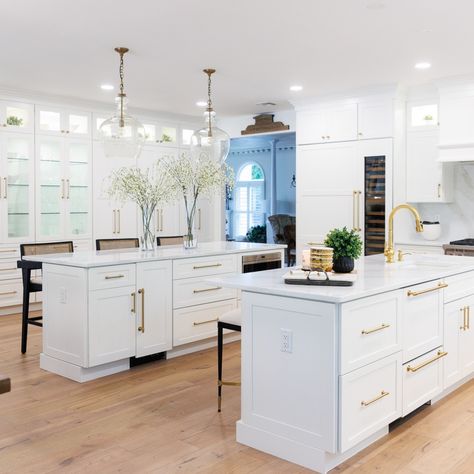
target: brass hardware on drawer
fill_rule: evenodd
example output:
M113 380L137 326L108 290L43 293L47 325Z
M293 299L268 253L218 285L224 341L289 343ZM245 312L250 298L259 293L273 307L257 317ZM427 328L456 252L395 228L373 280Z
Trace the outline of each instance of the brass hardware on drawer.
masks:
M437 189L438 198L441 198L441 184L438 184Z
M449 352L444 352L440 350L439 350L436 356L418 365L413 367L409 365L407 367L407 371L410 372L416 372L422 368L434 362L447 355L448 353Z
M131 294L132 300L132 306L131 311L132 313L136 313L136 292L132 292Z
M145 292L144 288L142 288L138 290L138 294L142 295L141 296L141 304L142 308L141 319L141 326L138 327L138 331L144 333L145 331Z
M379 331L390 327L390 324L388 324L382 323L382 325L371 329L363 329L361 332L362 335L366 335L377 332Z
M121 274L117 275L106 275L105 278L107 280L113 279L117 279L124 278L125 275Z
M65 184L64 179L61 179L61 194L60 198L63 199L64 199L65 195Z
M356 207L357 191L355 190L353 190L353 230L356 231L357 231L356 217Z
M467 306L467 324L466 329L469 330L470 328L470 306Z
M4 184L4 189L3 194L4 192L3 196L6 200L8 196L7 194L8 186L7 178L5 177L3 178Z
M209 323L216 322L218 321L218 318L213 318L215 319L205 320L206 321L193 322L193 326L197 326Z
M193 292L194 294L207 292L212 291L214 291L222 289L222 287L218 287L220 286L216 287L212 287L210 288L193 290Z
M17 291L15 290L11 291L3 292L0 292L0 296L12 295L17 294Z
M68 179L66 179L66 199L70 199L70 180Z
M467 308L469 307L464 307L459 310L463 312L463 324L464 325L460 326L460 329L465 331L468 329L467 320Z
M18 251L15 249L0 249L0 253L12 253Z
M217 264L201 265L197 265L193 266L193 269L203 269L208 268L219 267L223 265L220 263L215 263Z
M424 294L429 292L436 291L440 289L448 287L448 284L444 283L438 283L438 285L436 287L430 288L424 290L416 291L411 290L407 291L407 296L416 296Z
M380 394L374 398L368 401L361 401L361 406L368 406L381 399L389 395L390 393L383 390L382 390Z

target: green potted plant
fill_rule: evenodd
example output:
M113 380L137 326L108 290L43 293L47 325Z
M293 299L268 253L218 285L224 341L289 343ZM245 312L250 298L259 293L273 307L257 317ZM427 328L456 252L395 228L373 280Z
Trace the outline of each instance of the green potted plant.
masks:
M362 241L358 234L353 230L350 231L345 227L341 229L333 229L328 233L324 242L325 246L333 248L333 271L337 273L350 273L354 268L354 260L360 257L362 253Z
M246 237L248 242L259 243L266 243L266 225L258 225L251 227L246 234Z

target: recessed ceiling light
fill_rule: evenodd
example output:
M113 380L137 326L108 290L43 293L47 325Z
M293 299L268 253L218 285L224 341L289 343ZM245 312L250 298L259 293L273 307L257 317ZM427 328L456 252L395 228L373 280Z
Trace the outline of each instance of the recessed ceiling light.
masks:
M197 103L196 101L196 106L201 107L205 107L207 106L207 102L205 101L198 101Z
M102 90L104 90L109 91L114 89L114 86L110 84L103 84L100 86Z
M290 91L297 92L302 90L303 88L303 86L299 85L294 85L290 86Z
M427 62L420 62L415 64L415 68L421 70L425 70L431 68L431 63Z

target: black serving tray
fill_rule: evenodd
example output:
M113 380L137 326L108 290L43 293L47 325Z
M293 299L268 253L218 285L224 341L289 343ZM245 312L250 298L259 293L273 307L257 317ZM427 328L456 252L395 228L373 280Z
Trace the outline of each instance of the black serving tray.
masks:
M307 278L301 279L289 278L284 280L285 284L294 285L320 286L331 286L348 287L353 285L354 281L332 280L328 279L324 280L312 280Z

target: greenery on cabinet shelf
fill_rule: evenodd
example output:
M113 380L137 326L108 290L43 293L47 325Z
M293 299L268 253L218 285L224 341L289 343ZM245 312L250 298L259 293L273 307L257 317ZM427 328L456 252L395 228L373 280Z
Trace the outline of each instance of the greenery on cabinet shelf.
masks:
M166 134L162 134L161 141L161 142L165 143L163 142L172 142L173 140L171 136Z
M259 243L266 243L266 225L258 225L251 227L246 234L246 237L248 242Z
M8 116L6 120L7 125L14 126L22 126L23 124L23 119L15 116Z
M333 248L333 258L336 259L342 257L349 257L355 259L359 258L362 253L362 241L359 235L353 230L350 231L345 227L341 229L333 229L328 233L324 242L325 246Z

